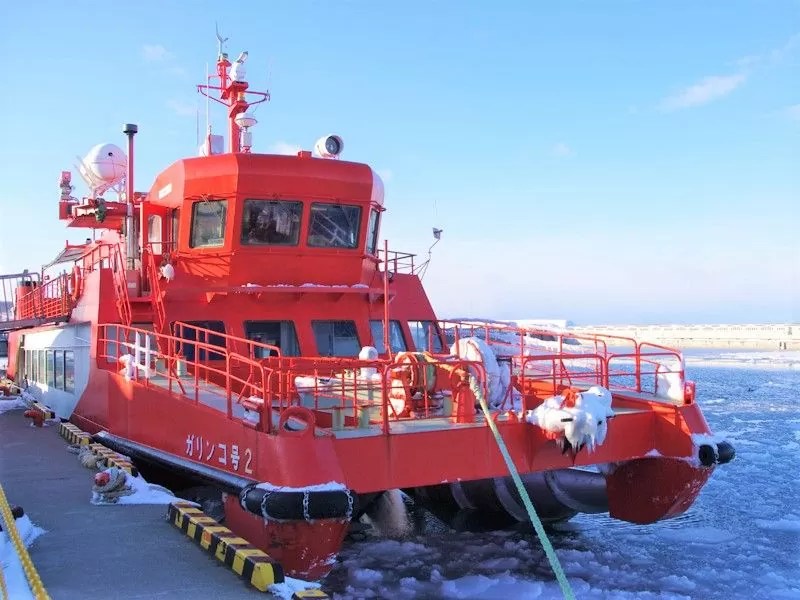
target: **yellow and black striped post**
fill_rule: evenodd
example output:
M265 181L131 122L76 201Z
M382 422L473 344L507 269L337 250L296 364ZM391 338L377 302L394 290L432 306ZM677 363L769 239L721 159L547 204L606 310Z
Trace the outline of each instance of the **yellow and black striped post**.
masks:
M135 477L138 475L138 469L126 458L120 454L98 443L90 443L89 447L94 454L98 457L98 463L105 467L109 467L113 466L125 471Z
M33 403L33 409L41 413L44 419L45 420L54 419L56 416L53 410L52 410L41 402L37 401Z
M65 440L71 444L84 445L89 445L91 442L91 436L81 430L76 426L68 422L63 422L59 424L59 433Z
M284 582L284 574L281 565L261 550L256 548L244 539L237 536L227 528L221 525L190 503L182 502L175 502L169 505L167 519L189 537L259 591L266 592L271 584Z

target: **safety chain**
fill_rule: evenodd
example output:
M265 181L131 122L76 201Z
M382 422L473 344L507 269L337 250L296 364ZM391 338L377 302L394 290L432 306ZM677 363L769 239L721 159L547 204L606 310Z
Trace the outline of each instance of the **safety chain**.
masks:
M348 521L351 520L353 514L354 500L353 496L349 489L345 489L345 493L347 497L348 503L347 513L346 513L345 517Z
M28 579L30 589L35 600L50 600L50 597L46 590L22 540L19 535L14 518L2 486L0 484L0 515L4 524L4 530L8 535L12 543L21 563L27 579Z
M267 504L268 498L272 492L271 490L265 490L264 496L262 497L261 506L261 511L264 518L268 520L272 518L269 513L267 509Z
M309 494L308 490L303 490L303 513L304 519L308 522L312 521L309 512Z

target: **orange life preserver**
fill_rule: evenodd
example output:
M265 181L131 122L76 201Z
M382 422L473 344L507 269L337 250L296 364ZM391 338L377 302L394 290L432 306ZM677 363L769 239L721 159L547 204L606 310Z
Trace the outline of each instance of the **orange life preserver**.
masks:
M81 267L76 265L70 274L69 279L69 293L72 300L77 302L81 295L83 290L83 276Z
M285 408L281 413L278 426L278 434L302 437L309 435L314 435L316 421L314 413L309 409L305 407L297 405L292 405ZM296 419L302 422L307 426L300 430L292 430L287 427L290 418Z

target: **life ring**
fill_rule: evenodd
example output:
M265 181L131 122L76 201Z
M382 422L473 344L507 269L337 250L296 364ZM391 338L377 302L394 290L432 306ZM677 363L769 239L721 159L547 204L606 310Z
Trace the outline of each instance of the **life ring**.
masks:
M71 299L76 302L81 297L83 289L83 275L81 267L75 265L69 276L69 291Z
M301 437L314 434L316 420L313 412L309 409L305 407L296 405L292 405L284 409L280 416L278 426L278 434ZM306 424L306 427L300 430L296 430L288 429L286 426L290 418L294 418Z

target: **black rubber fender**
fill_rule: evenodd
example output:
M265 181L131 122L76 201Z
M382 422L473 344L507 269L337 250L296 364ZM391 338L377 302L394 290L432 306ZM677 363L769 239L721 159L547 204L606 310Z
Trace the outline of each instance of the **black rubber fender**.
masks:
M717 459L719 464L725 464L729 462L735 458L736 454L735 450L732 444L726 441L718 443L717 449L717 453L718 457Z
M706 467L710 467L717 463L717 451L716 446L709 444L703 444L699 446L698 453L698 458L701 464Z
M318 491L299 491L269 490L253 486L244 489L240 494L240 503L248 511L269 520L305 520L328 519L351 519L353 515L358 514L358 496L354 491L345 489Z

